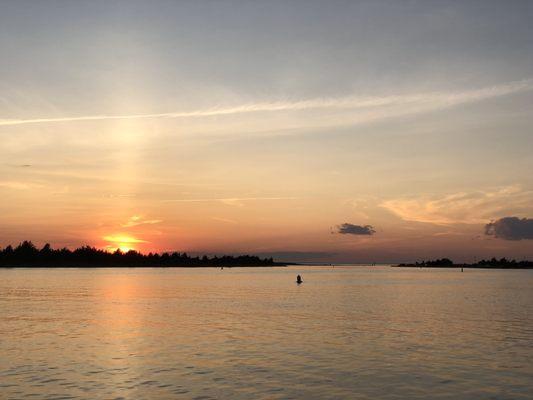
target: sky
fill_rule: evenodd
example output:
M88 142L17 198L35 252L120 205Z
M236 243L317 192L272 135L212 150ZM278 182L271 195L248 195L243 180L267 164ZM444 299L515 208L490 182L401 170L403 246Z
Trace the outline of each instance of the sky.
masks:
M54 247L89 245L111 250L184 251L194 254L257 254L290 261L337 262L398 262L447 257L460 262L493 257L533 259L533 1L407 1L144 1L5 1L0 3L0 247L28 239L40 246L48 242Z

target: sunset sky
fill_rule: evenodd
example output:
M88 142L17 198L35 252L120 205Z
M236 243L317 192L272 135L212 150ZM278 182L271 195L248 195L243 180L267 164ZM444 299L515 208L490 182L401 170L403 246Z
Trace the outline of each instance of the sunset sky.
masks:
M278 259L323 262L379 262L412 261L446 256L458 261L472 261L484 257L533 258L533 2L523 1L403 1L265 2L3 1L0 6L0 247L30 239L40 246L49 241L53 247L88 245L111 249L271 255Z

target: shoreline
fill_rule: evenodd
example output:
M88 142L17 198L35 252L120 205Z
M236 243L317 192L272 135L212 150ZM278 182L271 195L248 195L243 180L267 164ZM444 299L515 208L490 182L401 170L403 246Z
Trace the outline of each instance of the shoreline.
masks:
M293 264L280 263L275 265L227 265L215 266L211 265L199 266L162 266L152 265L154 266L146 265L139 266L117 265L64 265L15 265L17 266L0 265L0 269L15 269L19 268L26 269L107 269L111 268L132 269L146 268L149 269L166 269L173 268L196 269L200 269L211 268L215 269L236 268L269 268L286 267Z
M501 270L505 269L510 270L510 269L514 270L521 269L519 270L529 269L533 269L533 266L521 266L493 265L466 264L462 265L461 264L447 265L432 265L400 264L395 265L391 265L391 267L396 268L400 268L437 269L497 269Z

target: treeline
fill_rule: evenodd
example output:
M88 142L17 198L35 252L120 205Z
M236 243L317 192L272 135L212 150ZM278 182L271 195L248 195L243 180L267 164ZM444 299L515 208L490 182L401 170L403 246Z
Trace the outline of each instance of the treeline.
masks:
M453 261L447 258L444 258L440 259L426 261L422 261L421 263L414 263L418 266L436 267L440 266L441 267L453 266L454 265Z
M470 264L467 263L463 264L456 264L451 260L447 258L440 259L418 262L413 263L415 264L399 264L398 267L426 267L447 268L451 267L460 268L488 268L511 269L533 269L533 261L517 261L513 259L511 260L504 258L499 259L493 258L489 260L483 260Z
M513 259L508 261L506 258L502 258L499 260L495 259L497 258L493 258L489 260L482 260L474 264L475 265L481 268L493 267L504 268L533 268L533 261L527 261L525 260L521 261L517 261Z
M54 249L48 244L39 249L30 241L24 241L14 248L10 245L0 250L0 267L201 267L266 266L284 265L275 262L272 258L262 259L256 256L245 255L235 256L191 257L185 253L174 252L170 253L153 253L143 254L134 250L124 252L117 250L111 253L107 251L88 246L84 246L73 250L66 248Z

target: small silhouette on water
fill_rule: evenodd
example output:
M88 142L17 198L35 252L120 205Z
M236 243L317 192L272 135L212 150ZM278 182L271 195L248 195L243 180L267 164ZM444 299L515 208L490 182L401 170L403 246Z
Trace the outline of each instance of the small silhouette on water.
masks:
M297 275L296 283L299 284L303 283L303 281L300 275Z

